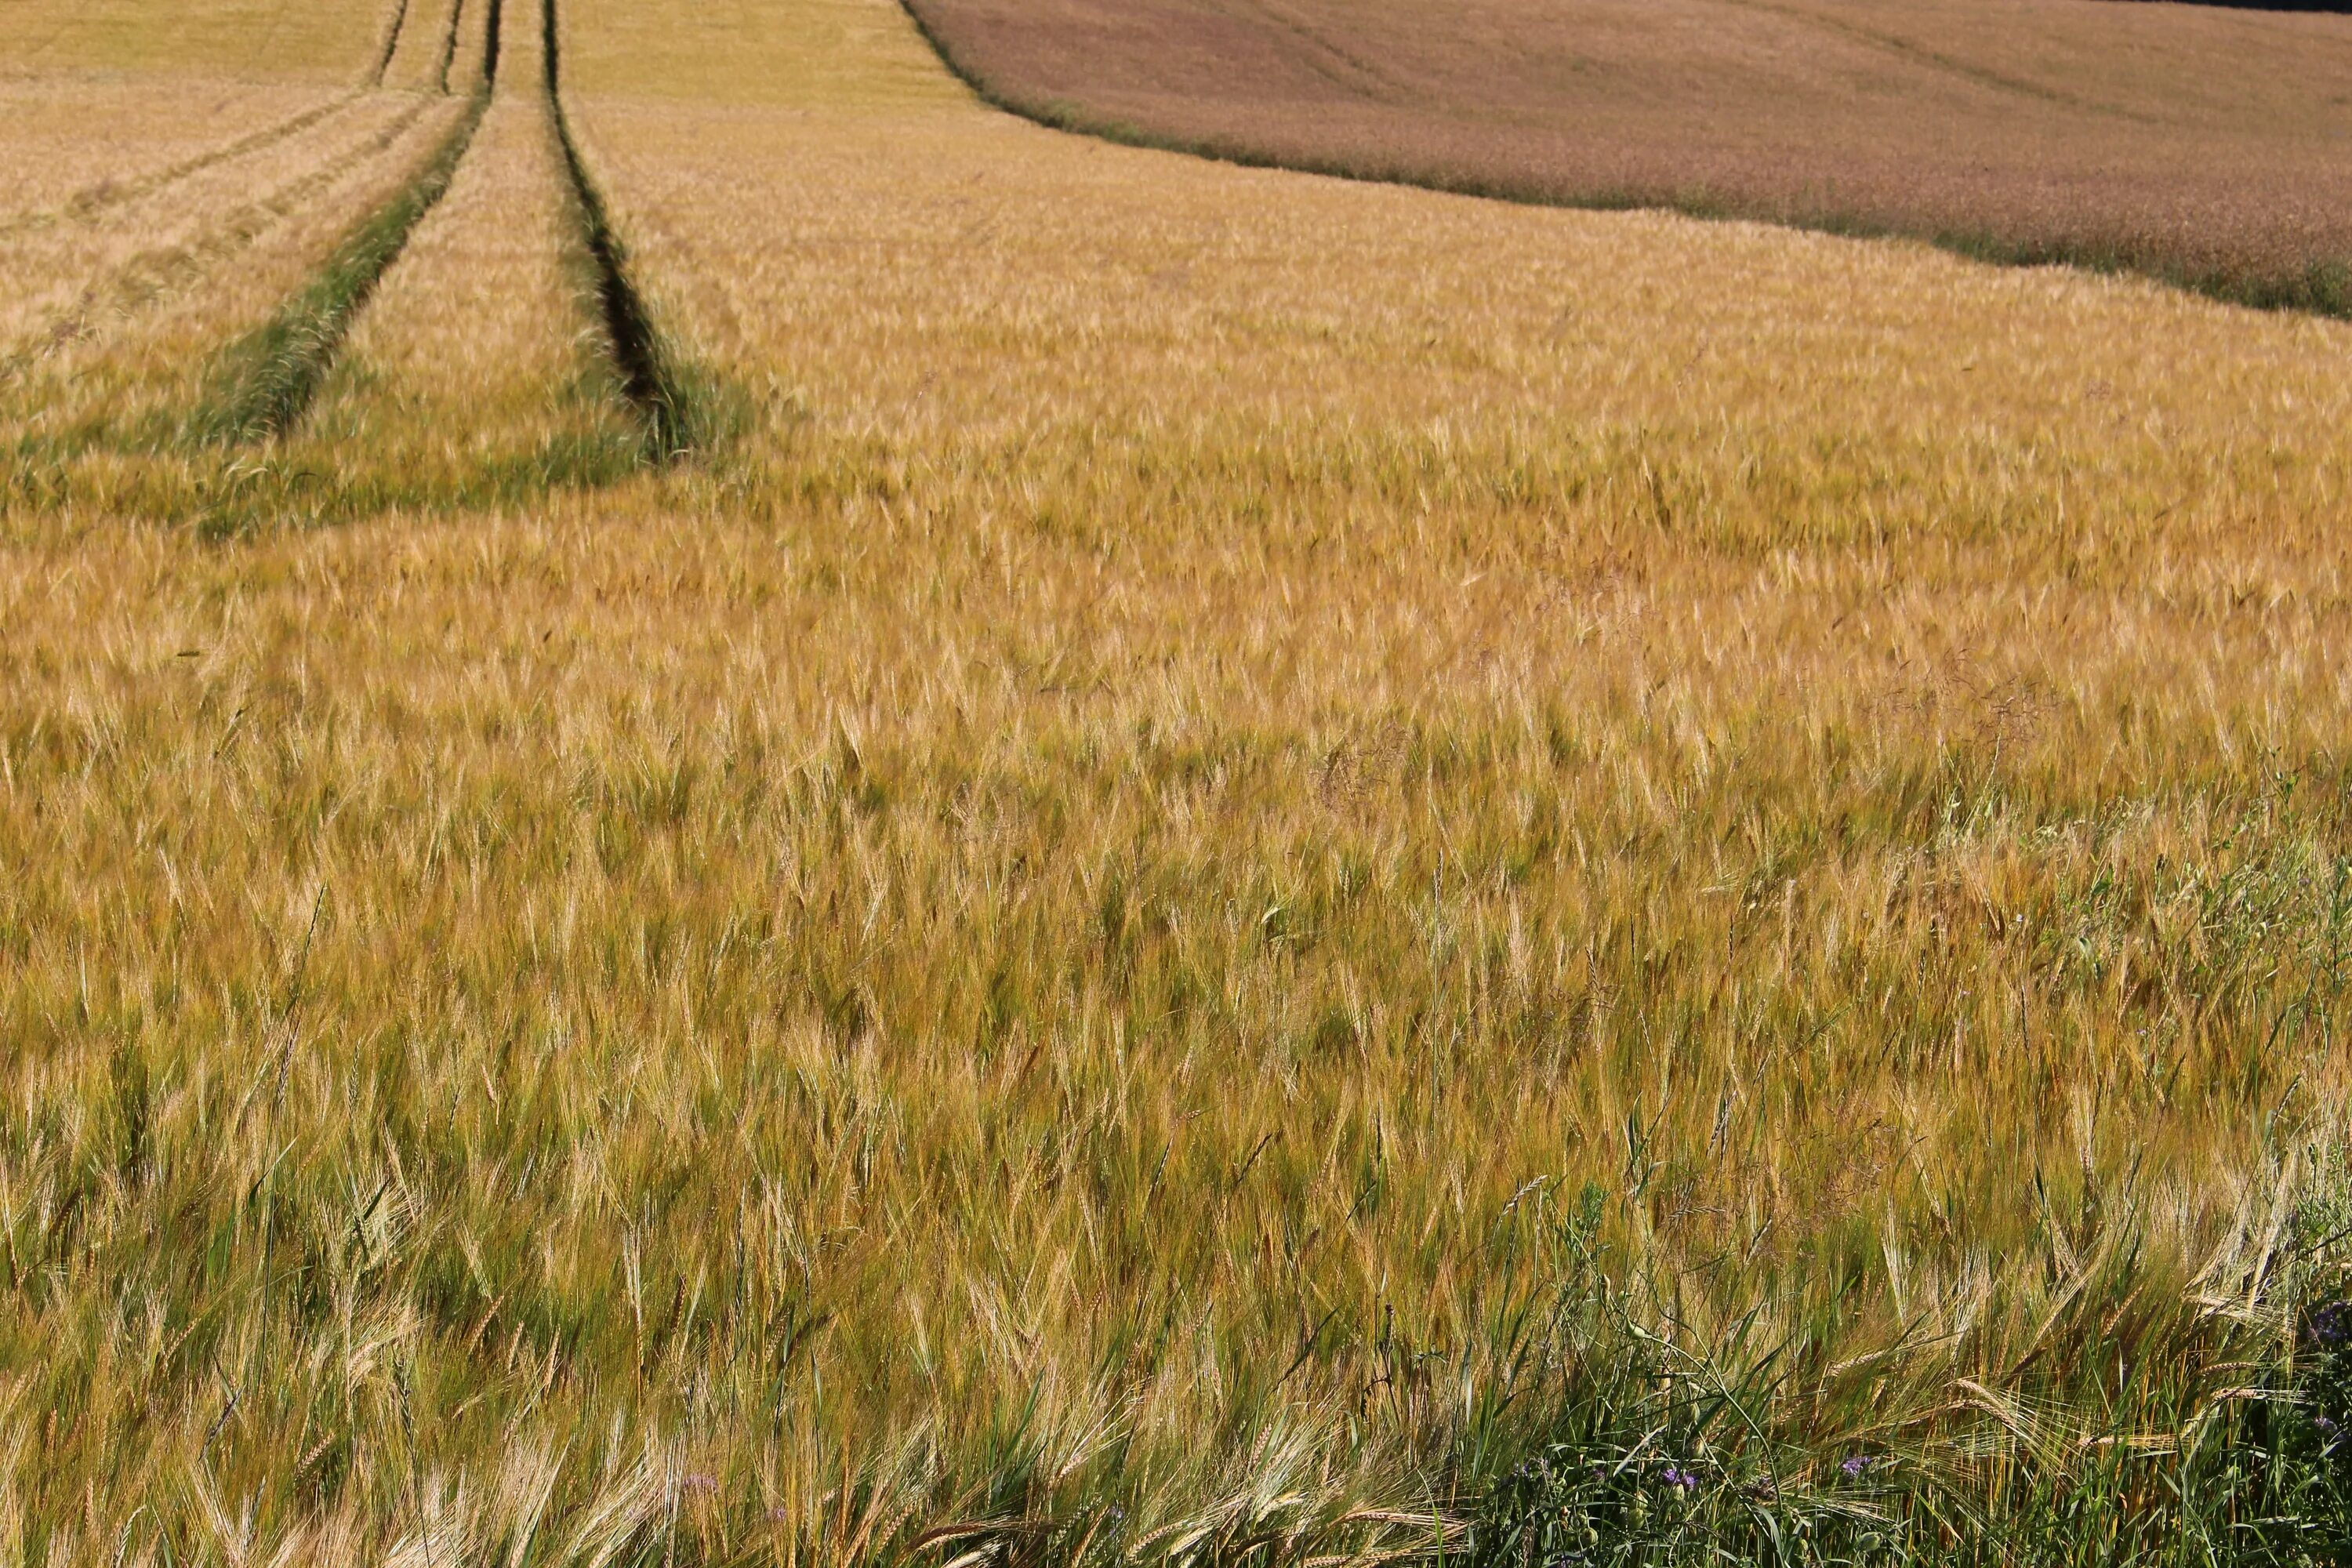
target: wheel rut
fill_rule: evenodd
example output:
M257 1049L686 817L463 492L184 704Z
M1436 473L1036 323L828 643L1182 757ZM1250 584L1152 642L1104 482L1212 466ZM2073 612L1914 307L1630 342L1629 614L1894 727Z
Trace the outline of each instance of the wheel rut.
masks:
M353 89L275 123L148 174L121 181L109 180L81 191L58 206L27 212L0 219L0 240L61 225L98 223L122 208L165 191L216 166L270 149L351 109L367 95L365 89Z
M482 80L453 127L398 190L349 230L328 259L267 321L229 346L216 363L211 389L191 416L184 433L195 445L233 446L268 441L291 430L306 414L370 297L415 230L446 194L483 120L497 87L500 0L489 0Z
M89 341L188 289L301 211L309 203L396 145L425 113L429 100L419 99L362 141L328 156L301 174L256 193L252 199L219 212L189 235L142 249L94 274L70 300L52 307L35 328L2 334L8 347L0 356L0 385L71 345Z
M389 195L377 195L263 320L215 352L181 413L137 441L142 449L216 450L272 445L300 428L333 377L382 284L456 182L500 91L535 99L551 156L541 177L553 183L562 243L574 270L577 307L609 374L599 379L639 434L625 463L660 468L707 446L710 405L687 363L672 351L633 272L630 252L568 111L560 0L451 1L435 11L436 67L383 142L444 102L465 52L478 47L478 76L456 89L468 94L442 127L420 131L427 142ZM142 254L120 278L109 273L71 301L62 330L41 341L81 341L117 294L184 291L205 269L232 255L259 221L230 214L199 232L180 255ZM294 138L345 105L338 100L187 163L188 171ZM341 173L348 159L331 168L306 173L270 197L270 210L306 199ZM401 0L378 70L425 24L414 0ZM176 167L150 177L142 190L186 176ZM386 89L362 87L347 101L372 101ZM539 62L526 58L532 40L541 45ZM502 42L511 58L501 80ZM474 310L496 308L495 299L475 301Z
M437 68L436 79L439 90L446 95L450 90L449 76L455 62L467 0L453 0Z
M560 158L567 175L583 247L593 268L595 294L606 342L623 393L647 428L654 460L668 461L687 454L697 443L697 423L677 367L632 277L627 252L571 126L564 104L558 0L541 0L544 90Z
M382 87L397 52L408 15L411 0L396 0L393 17L372 72L369 86Z

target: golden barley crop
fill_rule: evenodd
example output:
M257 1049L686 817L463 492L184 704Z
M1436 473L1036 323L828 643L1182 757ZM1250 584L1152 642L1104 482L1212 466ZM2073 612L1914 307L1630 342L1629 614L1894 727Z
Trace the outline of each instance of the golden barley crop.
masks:
M1570 1561L2276 1561L2333 1539L2343 1224L2344 965L2352 912L2343 323L2240 311L2147 285L1749 226L1551 211L1216 165L1055 135L972 102L883 0L666 5L505 0L497 89L451 182L365 295L299 416L268 440L206 445L173 433L216 348L321 262L333 225L290 219L266 277L222 276L123 328L89 374L7 395L0 509L0 1542L27 1562L459 1563ZM432 94L409 142L337 186L348 222L464 111ZM59 447L59 408L121 429L136 407L161 436ZM665 451L645 377L689 405L690 449Z
M484 500L488 492L535 498L550 486L626 476L636 461L642 441L600 347L592 265L583 253L541 85L541 22L533 7L511 3L504 9L501 86L453 187L386 277L302 433L283 453L287 464L335 476L325 483L362 506L371 486L413 501L428 495Z
M0 113L5 116L7 158L0 166L0 242L78 217L96 216L129 196L140 195L207 167L242 145L265 142L353 96L348 88L313 85L259 86L202 77L121 78L62 72L52 76L21 75L22 62L0 64Z

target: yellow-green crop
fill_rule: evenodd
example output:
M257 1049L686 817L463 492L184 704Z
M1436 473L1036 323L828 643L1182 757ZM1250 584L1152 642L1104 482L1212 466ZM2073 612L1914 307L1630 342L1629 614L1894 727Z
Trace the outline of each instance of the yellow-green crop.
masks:
M195 438L206 378L437 145L473 88L366 87L348 111L416 118L244 251L0 391L0 1542L28 1563L1285 1562L1685 1552L1787 1524L1786 1557L1952 1551L2019 1562L2271 1550L2262 1520L2326 1500L2311 1308L2335 1287L2351 837L2345 558L2348 329L2059 271L1995 271L1916 248L1641 215L1565 214L1209 164L1052 134L969 101L880 0L561 7L561 87L609 256L555 138L530 0L507 0L496 95L448 190L363 298L301 418L255 447ZM609 341L614 265L694 416L690 450L661 451ZM159 190L158 233L207 217Z

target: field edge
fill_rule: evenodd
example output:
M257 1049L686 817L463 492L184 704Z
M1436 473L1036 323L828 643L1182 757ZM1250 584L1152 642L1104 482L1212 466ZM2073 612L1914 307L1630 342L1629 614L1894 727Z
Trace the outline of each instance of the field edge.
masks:
M2352 321L2352 258L2312 265L2301 272L2250 277L2186 268L2111 248L2015 241L1990 232L1908 227L1837 213L1791 213L1730 199L1710 190L1679 192L1600 188L1571 196L1514 181L1454 174L1402 164L1381 167L1339 159L1282 157L1234 140L1181 136L1095 112L1067 99L1037 97L1003 85L972 64L924 11L922 0L896 1L941 66L987 106L1052 131L1130 147L1181 154L1243 168L1286 172L1564 211L1670 213L1705 222L1754 223L1850 240L1914 242L1983 265L2020 268L2060 267L2094 276L2140 279L2237 308Z

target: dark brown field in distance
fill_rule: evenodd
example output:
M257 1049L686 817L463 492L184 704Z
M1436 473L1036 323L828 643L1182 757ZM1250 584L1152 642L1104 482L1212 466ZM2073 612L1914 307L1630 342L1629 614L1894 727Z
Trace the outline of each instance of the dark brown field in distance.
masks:
M2057 259L2132 267L2258 301L2352 308L2352 16L2102 0L907 0L952 64L1003 103L1058 123L1226 156L1543 201L1664 205L1922 237L2005 259Z

